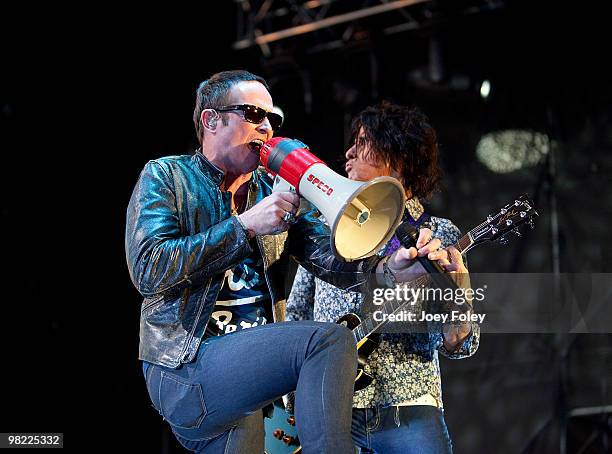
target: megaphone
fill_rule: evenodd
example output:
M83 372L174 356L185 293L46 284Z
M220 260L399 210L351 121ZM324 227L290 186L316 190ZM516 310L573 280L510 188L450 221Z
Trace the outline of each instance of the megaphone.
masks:
M321 160L308 150L308 146L298 140L280 137L275 137L263 144L260 150L260 160L264 167L275 177L274 190L293 191L312 203L322 214L327 221L331 230L331 248L336 255L348 261L364 258L373 255L390 240L403 216L405 200L405 192L403 186L395 178L384 176L378 177L366 182L354 181L339 175L333 171Z

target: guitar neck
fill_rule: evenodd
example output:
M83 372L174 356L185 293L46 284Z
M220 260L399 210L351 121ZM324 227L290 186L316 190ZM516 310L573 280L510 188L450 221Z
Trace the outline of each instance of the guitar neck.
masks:
M533 207L533 203L527 195L521 195L513 203L509 203L500 209L498 213L490 215L484 221L458 240L453 246L463 255L475 246L486 241L499 241L504 245L507 241L507 236L512 230L519 238L521 235L517 228L527 222L533 229L533 219L539 215ZM406 301L391 299L382 303L376 313L382 312L381 322L374 320L374 313L367 316L358 326L353 329L353 334L358 347L362 341L387 322L388 316L399 312L408 304L415 303L406 297ZM414 299L418 297L419 288L427 287L432 281L430 274L426 274L405 285L410 289L416 289L411 292Z
M458 240L453 246L462 254L468 253L466 252L476 245L475 241L473 239L472 230Z

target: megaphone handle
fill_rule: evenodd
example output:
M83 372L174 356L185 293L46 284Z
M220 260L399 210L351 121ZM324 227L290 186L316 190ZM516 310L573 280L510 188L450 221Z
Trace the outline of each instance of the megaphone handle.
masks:
M297 193L296 188L289 183L284 179L278 175L276 175L272 188L272 192L290 192ZM295 215L296 217L300 215L303 211L309 209L310 207L309 203L304 197L300 197L300 205Z
M297 192L295 187L278 175L276 175L273 185L272 190L272 192Z

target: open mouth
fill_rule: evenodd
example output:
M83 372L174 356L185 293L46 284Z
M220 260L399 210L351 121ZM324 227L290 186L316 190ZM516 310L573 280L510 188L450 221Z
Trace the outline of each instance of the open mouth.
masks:
M251 152L255 153L259 155L260 151L261 148L264 142L262 140L258 139L254 139L248 143L248 146Z

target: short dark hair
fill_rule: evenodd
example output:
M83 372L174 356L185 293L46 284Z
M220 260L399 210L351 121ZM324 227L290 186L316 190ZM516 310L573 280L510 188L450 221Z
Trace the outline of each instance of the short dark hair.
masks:
M367 107L353 120L351 133L353 142L357 139L359 131L363 126L365 139L373 153L373 158L378 162L382 161L400 172L400 180L404 187L410 189L413 196L426 199L438 188L441 178L441 170L438 162L439 152L436 132L423 112L416 107L402 106L386 101L375 106Z
M232 87L237 83L244 81L256 81L262 84L269 91L269 87L265 80L261 77L244 70L231 70L217 73L201 83L196 92L196 101L193 115L193 119L197 137L201 145L203 141L203 128L200 119L203 110L211 108L220 107L229 103L229 95Z

